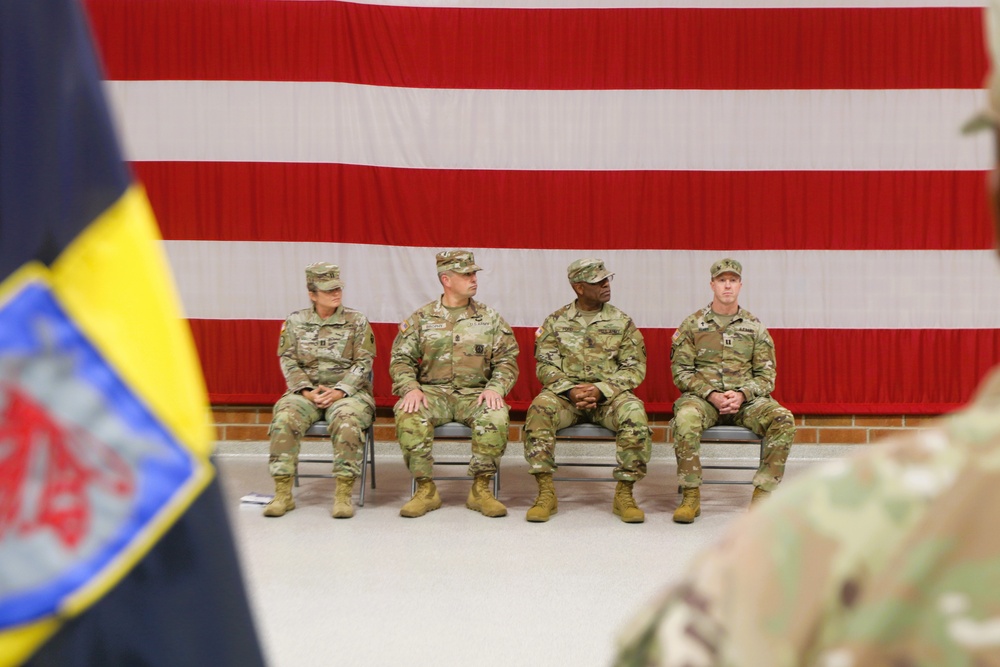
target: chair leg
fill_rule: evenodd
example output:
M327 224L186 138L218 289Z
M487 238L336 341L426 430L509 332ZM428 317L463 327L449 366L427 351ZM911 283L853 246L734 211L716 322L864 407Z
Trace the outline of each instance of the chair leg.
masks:
M361 470L361 487L359 495L359 507L363 507L365 503L365 499L367 484L367 479L370 466L371 482L371 487L375 489L375 470L374 453L375 455L373 426L370 426L366 431Z
M368 430L367 441L369 449L370 449L369 460L371 479L371 488L376 489L375 462L375 449L374 426L373 424Z
M365 503L365 496L367 477L367 467L368 453L367 438L363 450L363 454L361 468L360 488L359 497L359 507L363 507Z

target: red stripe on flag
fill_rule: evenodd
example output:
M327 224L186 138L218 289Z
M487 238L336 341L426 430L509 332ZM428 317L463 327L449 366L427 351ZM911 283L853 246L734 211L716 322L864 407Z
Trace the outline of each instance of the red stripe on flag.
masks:
M597 249L706 249L720 247L747 249L989 249L993 245L981 172L705 172L665 171L645 172L418 170L330 164L136 162L136 174L144 183L166 240L236 240L514 248L546 248L585 247Z
M264 0L172 0L168 2L137 2L133 0L86 0L110 80L190 80L333 81L388 86L438 88L538 89L788 89L979 88L988 63L982 43L981 9L977 8L591 9L527 9L390 7L336 2L279 2Z
M1000 330L771 330L777 349L778 375L775 397L799 414L939 414L959 407L1000 355ZM213 404L273 403L285 389L276 354L280 322L255 320L191 320L191 324L203 362ZM647 378L636 393L646 401L647 412L668 413L678 394L670 375L669 356L671 329L643 329L649 356ZM524 410L540 389L534 370L533 349L534 329L518 328L514 330L521 348L519 360L521 376L507 400L515 409ZM390 350L398 326L390 323L373 323L379 352L374 367L376 401L381 407L395 404L388 373Z

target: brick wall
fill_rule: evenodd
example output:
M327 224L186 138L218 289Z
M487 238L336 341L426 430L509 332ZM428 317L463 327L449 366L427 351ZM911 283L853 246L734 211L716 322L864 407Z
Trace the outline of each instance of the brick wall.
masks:
M926 416L897 415L881 416L859 415L836 416L822 415L811 416L796 416L797 433L795 442L802 445L815 444L825 445L868 444L893 433L921 428L934 418ZM219 406L212 409L217 439L228 441L266 441L271 414L270 406ZM377 411L375 437L378 442L395 440L395 430L391 409L381 408ZM654 444L671 442L672 433L669 424L670 414L650 414ZM523 441L523 412L513 412L509 439L513 442Z

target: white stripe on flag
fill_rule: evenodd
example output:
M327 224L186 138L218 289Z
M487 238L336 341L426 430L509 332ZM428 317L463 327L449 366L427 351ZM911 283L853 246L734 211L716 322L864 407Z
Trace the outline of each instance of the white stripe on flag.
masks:
M744 263L744 284L740 302L772 328L897 329L971 329L1000 327L1000 311L989 306L1000 291L1000 268L992 251L798 251L769 250L727 253ZM308 306L303 268L316 260L338 263L346 282L344 303L362 311L374 322L397 322L440 293L434 263L435 248L319 243L290 243L167 241L166 246L188 317L199 319L283 319L291 311ZM708 270L711 263L727 254L721 251L673 251L631 250L607 251L475 249L477 261L482 267L478 298L496 308L514 326L537 327L550 312L573 299L564 270L576 258L598 255L615 274L612 302L630 314L641 327L674 328L688 315L711 301Z
M985 99L981 90L623 90L601 91L470 90L394 88L336 83L232 81L116 81L107 84L129 159L140 161L218 161L334 163L417 168L523 170L986 170L993 161L988 136L962 137L958 128Z

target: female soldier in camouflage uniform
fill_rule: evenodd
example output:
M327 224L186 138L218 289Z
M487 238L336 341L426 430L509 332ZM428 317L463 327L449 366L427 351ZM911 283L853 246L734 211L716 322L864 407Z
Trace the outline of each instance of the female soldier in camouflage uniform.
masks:
M342 283L338 266L318 262L306 268L307 287L313 307L293 312L287 319L280 334L278 354L288 389L275 405L270 430L269 468L276 487L275 497L264 509L264 516L278 517L295 508L292 492L292 478L296 469L301 438L314 422L324 419L329 423L334 456L333 473L337 480L332 516L336 518L353 517L352 494L355 479L360 475L365 443L365 432L375 418L370 377L376 351L374 336L367 318L361 312L342 306Z

